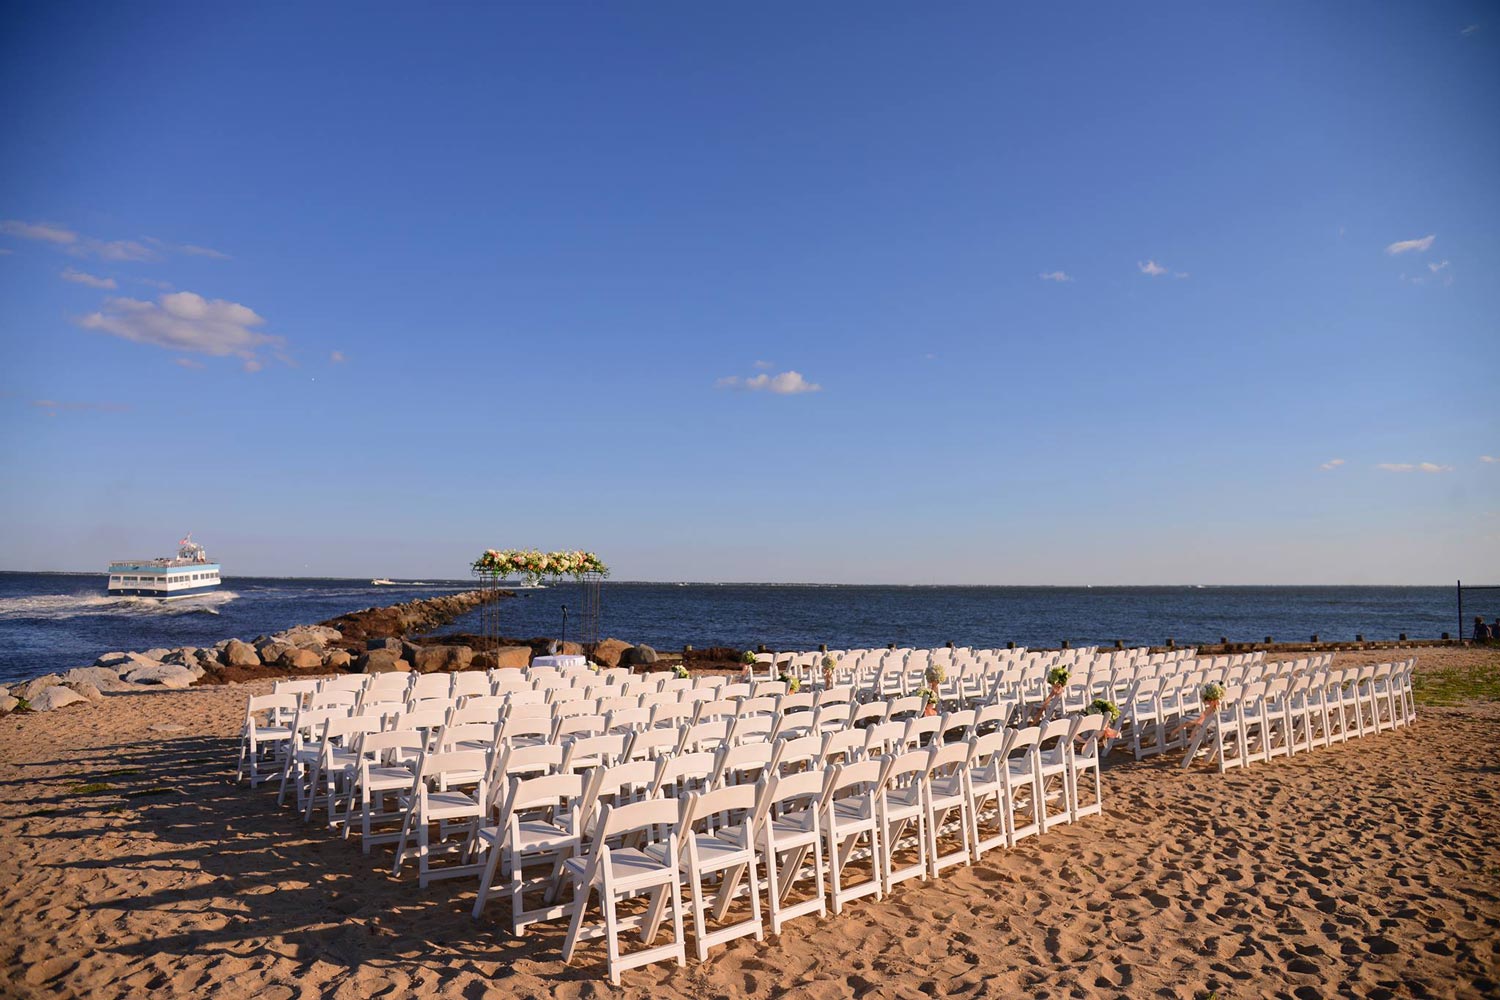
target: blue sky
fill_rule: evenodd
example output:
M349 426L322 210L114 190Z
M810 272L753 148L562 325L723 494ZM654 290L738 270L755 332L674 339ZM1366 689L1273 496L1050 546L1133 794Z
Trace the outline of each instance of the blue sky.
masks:
M0 53L7 136L0 150L0 569L100 569L109 558L165 552L189 528L233 574L459 576L483 547L593 548L625 579L1027 583L1430 583L1495 576L1500 551L1500 18L1488 4L652 5L9 5Z

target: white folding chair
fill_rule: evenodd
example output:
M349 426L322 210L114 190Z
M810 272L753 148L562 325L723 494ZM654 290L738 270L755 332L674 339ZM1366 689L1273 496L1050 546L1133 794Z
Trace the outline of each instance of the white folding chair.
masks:
M727 785L707 792L690 793L682 803L679 824L682 866L689 885L698 960L706 962L710 947L752 934L757 941L764 940L756 864L756 853L751 820L760 792L756 785ZM743 884L747 885L750 917L724 925L728 911ZM704 886L708 879L717 884L710 894ZM722 925L710 930L708 924L710 919Z
M480 874L482 867L468 859L486 810L488 762L484 753L475 751L429 752L420 759L407 803L408 809L396 853L392 873L398 875L409 851L408 842L415 837L420 887L426 888L431 880ZM434 869L430 862L434 855L460 854L467 862ZM455 828L463 833L462 841L454 841L449 838ZM435 824L438 832L437 843L433 843L431 829Z
M573 901L559 902L563 864L579 852L581 827L578 814L584 796L585 778L576 772L512 779L499 825L479 830L478 842L489 849L472 915L478 920L493 892L501 892L511 900L511 932L522 937L530 924L571 915ZM543 892L542 906L526 908L526 892ZM547 869L547 875L527 878L527 870L542 866ZM503 890L493 890L497 874L507 880Z
M589 856L568 858L564 867L573 884L574 910L563 948L563 962L569 965L580 941L604 937L607 945L607 963L611 983L619 987L621 971L669 958L685 966L685 958L677 831L679 804L668 800L651 800L619 806L604 807ZM621 918L618 903L642 893L651 895L645 912ZM620 950L620 931L638 928L645 948L627 955ZM652 946L668 907L672 913L674 939L667 944ZM597 890L600 899L603 923L591 927L584 924L590 897Z
M883 895L880 828L877 804L888 762L885 758L834 767L828 773L829 796L822 815L829 868L829 885L832 909L835 915L841 913L845 903L873 894L879 900ZM868 878L851 883L846 877L851 862L856 859L856 851L862 857L868 855L871 870Z

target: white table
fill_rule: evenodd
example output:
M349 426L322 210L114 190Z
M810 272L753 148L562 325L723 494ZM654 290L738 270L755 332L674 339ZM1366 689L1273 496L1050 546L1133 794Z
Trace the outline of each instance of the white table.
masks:
M564 655L554 655L535 657L530 664L535 667L576 668L586 667L587 659L584 655L570 654Z

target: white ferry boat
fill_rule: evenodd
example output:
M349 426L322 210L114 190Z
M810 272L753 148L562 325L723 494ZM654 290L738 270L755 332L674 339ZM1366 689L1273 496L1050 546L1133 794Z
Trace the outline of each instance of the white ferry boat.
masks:
M220 565L208 561L204 547L193 542L190 534L180 541L177 557L146 560L130 560L111 562L109 569L108 593L112 595L150 597L168 601L210 593L220 586Z

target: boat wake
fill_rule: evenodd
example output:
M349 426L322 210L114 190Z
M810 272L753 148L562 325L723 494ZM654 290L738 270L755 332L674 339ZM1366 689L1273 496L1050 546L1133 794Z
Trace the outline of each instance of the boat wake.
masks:
M96 595L40 595L0 599L0 620L62 620L83 616L178 616L190 614L204 614L219 615L221 606L237 598L238 594L227 590L170 602L140 597Z

